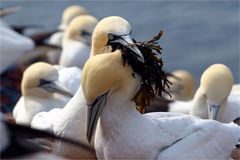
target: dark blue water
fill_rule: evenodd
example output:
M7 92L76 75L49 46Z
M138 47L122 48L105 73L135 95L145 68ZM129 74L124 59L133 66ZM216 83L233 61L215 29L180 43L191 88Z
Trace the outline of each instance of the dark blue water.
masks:
M93 15L100 19L107 16L116 15L121 16L128 20L131 24L134 38L141 41L150 39L153 35L157 34L160 30L164 30L164 35L160 41L160 43L163 48L163 58L165 62L165 68L168 72L177 69L185 69L193 73L198 82L203 71L210 65L216 63L222 63L228 66L232 71L234 75L235 83L239 83L239 33L239 0L234 1L180 1L149 1L151 2L138 1L59 1L1 1L1 7L19 6L23 8L16 14L4 18L5 21L11 24L41 24L48 28L53 28L59 24L61 15L64 8L73 4L79 4L83 6Z

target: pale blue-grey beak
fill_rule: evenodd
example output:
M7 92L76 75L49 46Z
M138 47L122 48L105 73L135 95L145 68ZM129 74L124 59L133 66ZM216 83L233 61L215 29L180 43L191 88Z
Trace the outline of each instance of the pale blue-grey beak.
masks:
M135 53L139 61L141 61L143 63L145 62L144 58L141 52L133 42L130 36L131 35L121 35L123 36L119 36L121 37L112 41L109 42L112 43L117 43L115 42L122 44L124 46L125 46L131 50Z
M208 104L209 118L210 119L216 120L217 114L220 107L220 105L214 105Z
M57 81L43 81L43 83L39 83L41 84L39 86L44 89L48 91L49 92L54 93L58 93L69 97L73 97L73 94L60 83Z
M87 139L89 142L90 144L93 135L99 118L106 103L107 97L109 91L100 96L96 98L94 102L90 105L88 105L87 116L87 134L86 132Z

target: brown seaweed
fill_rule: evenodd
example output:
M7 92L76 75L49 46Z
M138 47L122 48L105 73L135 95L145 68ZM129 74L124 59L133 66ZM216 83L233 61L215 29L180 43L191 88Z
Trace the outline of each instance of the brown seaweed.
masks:
M163 69L163 61L160 55L162 54L161 51L162 49L160 45L158 45L158 41L161 37L164 31L160 31L157 35L152 38L151 40L143 42L137 42L137 41L133 39L134 44L137 46L143 55L145 61L144 63L138 60L136 54L132 53L133 51L129 49L129 48L118 43L111 43L112 51L118 50L117 49L122 51L123 65L126 65L126 63L132 67L133 71L140 75L142 79L141 80L141 85L140 89L137 93L133 98L132 100L134 100L139 107L140 105L140 110L144 111L144 107L145 108L150 105L151 101L157 96L159 97L163 97L163 93L170 95L166 90L165 88L167 87L169 88L170 83L167 78L167 74ZM134 78L134 73L133 76Z

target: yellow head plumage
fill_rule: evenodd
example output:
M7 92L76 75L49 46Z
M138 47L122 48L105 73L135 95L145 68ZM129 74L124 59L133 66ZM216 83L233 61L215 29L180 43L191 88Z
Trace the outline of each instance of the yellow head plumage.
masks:
M67 7L64 11L62 16L61 23L59 27L60 29L65 30L73 18L74 18L80 15L86 15L88 14L87 10L83 7L78 5L74 5Z
M118 91L118 93L121 89L121 92L125 93L124 97L132 97L128 99L131 100L136 93L140 84L137 82L140 81L138 76L136 74L135 79L132 75L133 71L131 67L128 65L123 66L122 58L121 56L121 52L119 51L115 51L115 52L104 54L97 55L90 58L86 63L82 72L82 80L81 80L83 92L87 101L88 104L90 104L99 96L108 91L113 92Z
M195 82L194 78L190 72L183 70L177 70L171 73L177 78L170 76L169 75L168 80L173 84L170 87L170 91L173 95L175 99L183 101L187 101L192 99L194 94L195 86Z
M36 92L30 92L36 89L39 85L40 84L40 80L42 79L50 81L56 81L58 78L58 73L56 69L51 65L47 63L43 62L37 62L28 67L24 72L22 81L21 86L22 93L25 97L27 95L31 95ZM43 91L39 93L45 94L48 93Z
M225 100L226 100L230 93L233 85L233 76L230 69L226 66L222 64L214 64L207 68L202 75L200 85L201 88L204 93L208 103L210 103L213 105L219 105Z
M130 34L131 30L131 27L129 23L124 19L120 17L116 16L112 16L103 19L99 22L94 30L92 38L92 47L91 56L93 56L97 54L106 53L110 51L105 47L108 41L108 33L110 33L116 35L121 35Z
M80 41L83 43L88 44L90 45L92 40L91 41L92 33L95 27L98 22L98 21L95 17L88 15L83 15L81 16L75 17L71 22L68 27L64 36L64 41L71 39L71 40Z

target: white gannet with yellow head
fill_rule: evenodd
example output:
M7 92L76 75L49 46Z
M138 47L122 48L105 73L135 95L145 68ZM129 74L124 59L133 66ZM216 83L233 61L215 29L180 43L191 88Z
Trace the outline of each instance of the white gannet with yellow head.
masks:
M95 128L94 145L98 159L130 159L183 158L226 158L230 156L231 151L237 143L240 136L237 134L240 130L235 124L228 124L224 125L218 122L210 120L198 120L194 119L190 116L180 116L169 118L162 118L160 113L150 113L142 115L137 111L133 98L140 88L141 81L141 77L135 73L130 64L123 64L122 53L120 49L110 53L102 54L101 50L106 44L99 42L99 49L94 50L98 55L92 56L86 63L82 72L81 87L88 106L86 138L92 143ZM122 25L120 27L115 23L111 23L114 27L110 33L108 32L105 33L105 43L112 44L116 42L129 47L137 47L125 39L125 36L129 38L128 32L130 33L131 28L129 23L125 20L119 17L109 17L99 22L100 23L112 20L121 21ZM136 48L129 48L134 52L130 52L143 64L145 61L141 52ZM170 152L173 146L174 153ZM202 141L208 137L208 141ZM81 96L77 94L73 97ZM223 148L225 153L221 153ZM230 139L226 138L227 134ZM125 33L121 33L125 30ZM190 148L192 152L189 152Z
M72 6L68 6L63 12L60 25L58 27L59 31L55 33L51 36L47 42L48 44L60 47L62 48L63 39L65 32L69 25L72 20L76 17L82 15L88 15L88 14L87 10L83 7L79 5L70 5ZM56 49L49 51L47 55L50 62L54 64L56 64L60 61L59 60L62 50L60 49Z
M82 15L86 15L88 14L87 10L83 7L78 5L72 5L68 7L63 11L63 13L60 25L59 24L58 28L60 31L52 35L48 41L49 44L55 45L60 47L62 46L62 42L63 38L65 32L68 27L68 26L72 20L73 19L78 16Z
M183 113L188 114L189 112L189 107L192 106L191 103L190 103L193 98L195 90L195 81L193 75L189 72L185 70L175 70L177 71L173 71L172 74L174 76L169 76L168 80L172 83L172 84L169 89L167 89L172 96L172 99L174 99L174 101L168 104L168 110L171 112Z
M207 68L204 72L201 77L200 86L194 98L193 102L193 106L190 110L190 114L203 118L207 118L217 120L221 122L228 123L233 121L239 117L240 109L240 91L231 92L233 85L233 76L231 70L226 66L222 64L214 64Z
M64 107L67 102L73 95L59 82L58 77L59 77L58 72L52 65L42 62L38 62L28 67L25 71L23 75L22 84L21 82L22 97L19 101L15 107L13 111L13 115L17 123L24 124L30 124L33 117L36 114L43 111L48 111L56 107Z
M60 55L59 65L67 67L72 66L76 66L80 68L82 68L85 62L89 57L91 49L92 37L92 33L98 21L95 17L89 15L85 15L83 16L79 16L73 19L69 25L64 36L63 45L63 50L61 56Z
M32 122L32 126L37 128L49 130L55 134L65 137L70 137L78 141L82 141L83 143L88 144L93 148L93 141L89 144L87 139L85 135L86 130L87 116L87 104L83 93L81 85L77 92L72 99L68 102L64 108L59 110L55 109L48 112L42 112L35 116ZM102 19L97 25L94 30L93 35L92 42L91 57L102 53L111 54L107 43L120 43L133 50L140 54L140 52L135 45L128 45L133 43L130 37L131 29L130 25L127 21L120 17L113 16ZM96 158L96 154L92 152L89 152L81 148L77 148L68 144L64 143L57 143L59 142L53 144L53 151L59 154L69 158ZM59 118L54 120L50 117L55 117L56 114ZM37 123L41 121L45 123L41 125ZM108 49L109 53L105 53ZM99 63L95 64L101 66Z
M188 101L193 99L195 88L195 81L193 75L189 72L185 70L176 70L172 72L172 75L174 76L169 76L168 79L172 84L173 85L170 85L169 93L172 95L174 100L184 101Z

